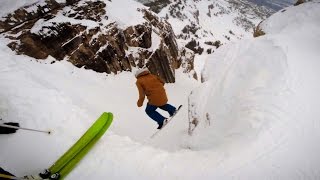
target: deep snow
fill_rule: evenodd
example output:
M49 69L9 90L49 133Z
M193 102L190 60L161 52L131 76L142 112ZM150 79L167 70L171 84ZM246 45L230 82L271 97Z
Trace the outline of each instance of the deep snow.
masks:
M111 75L76 68L66 61L52 63L53 58L38 61L29 57L15 55L6 45L8 41L1 37L0 50L0 117L5 121L16 121L25 127L41 129L51 129L53 134L49 135L19 130L15 135L0 135L0 166L19 176L32 173L37 173L47 167L78 139L103 111L111 111L114 115L114 121L110 128L93 149L66 179L247 179L320 179L319 139L320 135L319 111L320 73L319 51L320 43L320 1L289 8L272 16L263 25L267 35L254 39L249 39L223 46L207 58L203 75L207 81L202 84L191 79L178 70L176 83L166 85L170 103L177 105L181 104L185 106L172 122L153 140L148 138L156 129L156 124L145 115L143 108L135 107L138 96L133 73L127 72ZM191 137L187 135L188 123L188 94L193 91L190 101L198 106L192 110L198 114L200 123ZM210 117L210 126L206 120L206 112Z
M204 84L192 93L191 102L196 107L193 112L200 121L199 126L195 130L192 137L195 142L191 145L195 148L220 149L229 155L228 159L232 161L232 165L242 162L246 162L233 171L239 179L277 179L319 179L320 175L320 146L318 142L320 138L319 125L319 93L320 87L319 80L320 74L319 70L320 64L319 58L320 36L320 4L319 1L288 8L273 15L261 24L267 35L251 40L246 40L236 43L226 45L207 59L202 76L207 80ZM210 126L208 123L207 116L210 120Z

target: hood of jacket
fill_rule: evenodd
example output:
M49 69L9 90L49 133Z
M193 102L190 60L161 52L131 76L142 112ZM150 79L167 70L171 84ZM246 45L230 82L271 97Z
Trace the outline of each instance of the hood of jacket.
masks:
M137 78L141 76L149 74L150 72L148 68L142 68L144 69L140 69L135 72L135 77Z

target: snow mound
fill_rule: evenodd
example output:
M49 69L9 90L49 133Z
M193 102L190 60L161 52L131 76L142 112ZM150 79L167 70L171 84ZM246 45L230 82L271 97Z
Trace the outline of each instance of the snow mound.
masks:
M138 24L143 24L146 20L142 17L143 13L138 11L141 9L146 8L146 7L139 3L133 0L122 0L110 1L104 0L107 6L106 7L106 11L110 21L116 21L120 27L125 27Z
M301 25L307 25L308 28L313 25L315 25L316 26L320 24L318 22L320 18L319 7L320 0L319 2L318 0L310 3L305 3L301 4L298 6L294 6L286 8L274 14L266 20L261 24L263 31L269 34L282 34L296 30L301 29Z
M304 173L308 175L307 179L319 179L319 169L320 159L317 153L320 149L319 140L320 135L319 116L319 94L320 86L319 82L320 72L319 50L320 40L320 2L316 1L285 9L285 11L276 13L263 23L263 28L268 34L253 40L247 40L225 46L207 59L202 75L206 82L190 95L193 118L199 119L199 124L193 132L193 136L190 144L191 148L199 150L211 149L216 150L220 149L232 156L243 156L249 163L236 171L240 177L254 179L261 177L271 177L275 168L270 165L281 167L277 169L277 179L294 179ZM255 172L251 172L254 166L258 167Z
M283 106L285 95L287 95L287 71L286 56L284 52L280 49L270 40L262 40L258 42L248 40L235 44L229 45L209 58L205 66L204 75L208 81L204 83L203 87L191 95L196 97L196 106L198 109L198 114L202 114L200 126L204 128L209 127L210 131L201 132L201 140L196 140L204 146L209 146L216 147L216 143L224 143L226 139L235 140L235 137L252 137L252 133L257 133L263 128L267 128L270 124L271 120L284 117L283 112L278 112L279 108ZM201 128L196 131L203 131ZM195 136L199 135L196 132Z

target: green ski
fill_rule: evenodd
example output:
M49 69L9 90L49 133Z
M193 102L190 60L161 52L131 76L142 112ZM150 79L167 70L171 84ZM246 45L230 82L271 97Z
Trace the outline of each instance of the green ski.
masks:
M106 131L112 123L113 117L112 113L108 113L104 112L95 122L85 133L80 139L53 164L50 168L39 174L39 176L43 179L61 179L65 177L76 165L87 153L94 145Z

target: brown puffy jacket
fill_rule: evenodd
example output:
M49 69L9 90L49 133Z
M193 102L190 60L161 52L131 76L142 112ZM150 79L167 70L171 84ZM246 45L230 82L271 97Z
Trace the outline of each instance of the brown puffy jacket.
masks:
M138 107L141 107L145 98L146 95L148 99L148 103L151 105L158 106L162 106L166 104L168 100L167 97L166 92L164 88L164 81L159 78L159 77L152 74L148 71L144 71L137 75L136 87L137 86L139 93L139 99L137 103Z

